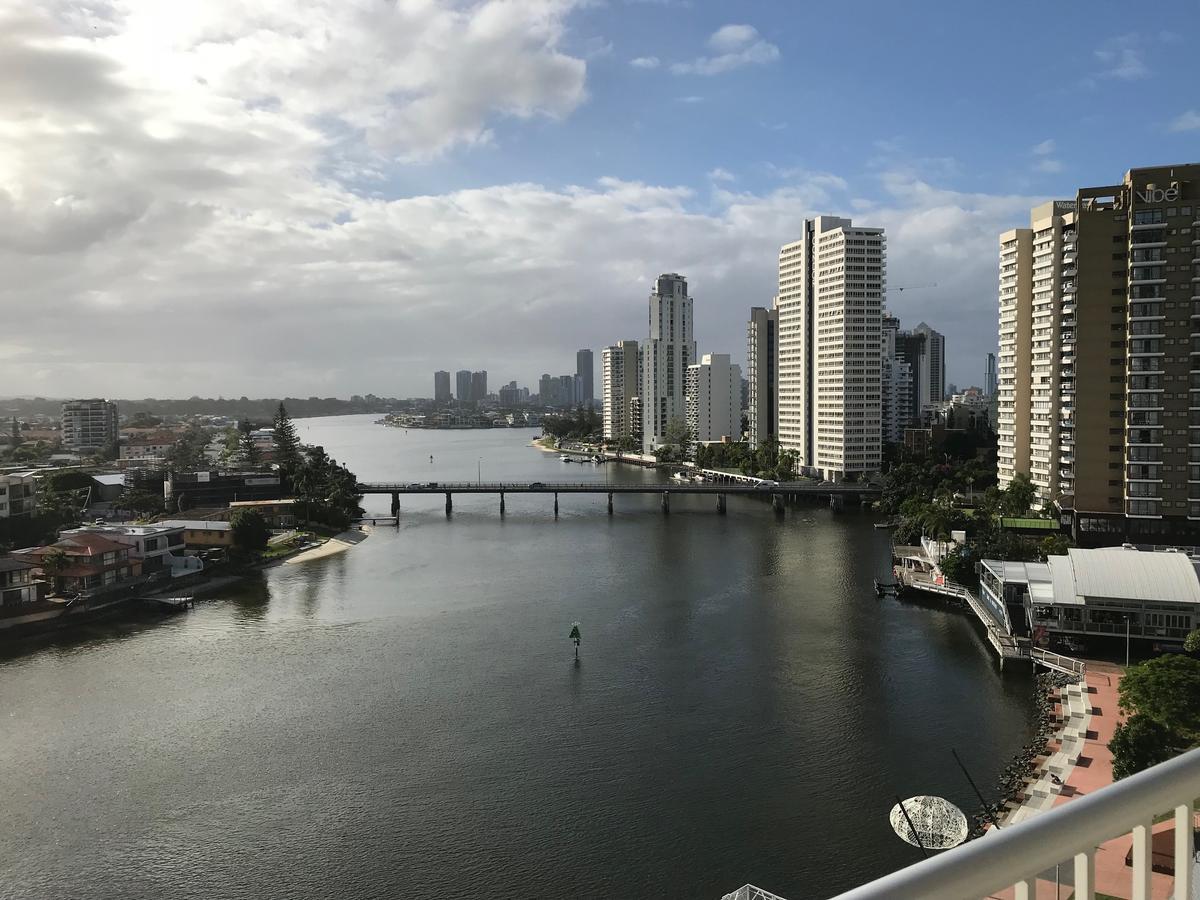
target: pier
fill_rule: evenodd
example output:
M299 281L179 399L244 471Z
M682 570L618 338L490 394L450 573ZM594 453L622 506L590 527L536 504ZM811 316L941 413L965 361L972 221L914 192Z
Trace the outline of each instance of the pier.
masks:
M997 654L1002 667L1007 660L1028 659L1037 665L1081 679L1085 676L1085 665L1082 661L1034 646L1029 639L1014 636L1005 623L999 620L986 605L967 588L924 570L903 564L906 558L902 554L904 550L912 550L917 548L894 548L898 563L894 569L898 588L918 591L947 598L964 605L984 627L988 643ZM880 592L880 583L876 581L876 591Z
M165 611L175 613L184 611L195 608L195 597L192 595L185 596L165 597L146 597L140 598L145 602L155 604Z

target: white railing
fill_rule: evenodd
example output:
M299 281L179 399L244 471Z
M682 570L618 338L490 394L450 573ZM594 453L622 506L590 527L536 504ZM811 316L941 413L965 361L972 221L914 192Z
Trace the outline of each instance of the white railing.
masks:
M1086 674L1086 667L1083 661L1059 654L1040 648L1031 648L1031 655L1034 661L1061 672L1075 676L1082 681Z
M1062 862L1074 862L1074 898L1094 900L1096 890L1094 853L1103 842L1132 833L1132 900L1151 900L1152 828L1156 815L1174 813L1174 898L1190 900L1194 895L1193 801L1200 796L1200 749L1195 749L1162 764L1040 814L1020 824L999 829L983 837L837 896L834 900L956 900L984 897L1010 887L1015 888L1015 900L1034 898L1036 877Z

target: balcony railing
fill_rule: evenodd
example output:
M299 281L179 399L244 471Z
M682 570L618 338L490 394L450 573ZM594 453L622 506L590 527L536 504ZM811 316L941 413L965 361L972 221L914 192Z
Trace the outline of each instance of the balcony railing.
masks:
M1153 852L1152 831L1155 818L1164 813L1174 813L1174 898L1193 897L1194 834L1193 800L1200 795L1200 749L1196 749L1126 779L1043 812L1019 824L994 830L985 836L837 896L836 900L955 900L985 897L1013 886L1015 900L1028 900L1036 895L1036 877L1062 863L1074 863L1074 899L1092 900L1096 897L1095 850L1105 842L1132 833L1131 897L1135 900L1150 900L1153 865L1160 863ZM774 898L771 894L748 885L726 898Z

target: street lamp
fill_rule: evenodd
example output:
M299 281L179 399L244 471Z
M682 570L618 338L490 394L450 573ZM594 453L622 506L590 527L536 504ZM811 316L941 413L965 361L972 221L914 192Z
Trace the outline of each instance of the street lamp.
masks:
M477 464L477 485L481 486L481 462L482 458L479 458Z

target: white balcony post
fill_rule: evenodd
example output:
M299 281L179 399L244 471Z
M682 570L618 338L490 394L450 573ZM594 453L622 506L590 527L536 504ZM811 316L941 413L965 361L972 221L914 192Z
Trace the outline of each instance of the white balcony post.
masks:
M1074 897L1078 900L1095 900L1095 870L1094 849L1074 855L1074 878L1075 892Z
M1132 833L1133 837L1132 854L1132 900L1151 900L1152 848L1152 832L1153 820L1150 819L1134 826Z
M1194 848L1193 843L1193 824L1194 818L1192 804L1188 802L1175 807L1174 828L1174 897L1180 900L1191 900L1196 886L1192 884Z
M1034 900L1036 893L1035 887L1036 885L1036 879L1029 879L1018 882L1014 886L1014 900Z

